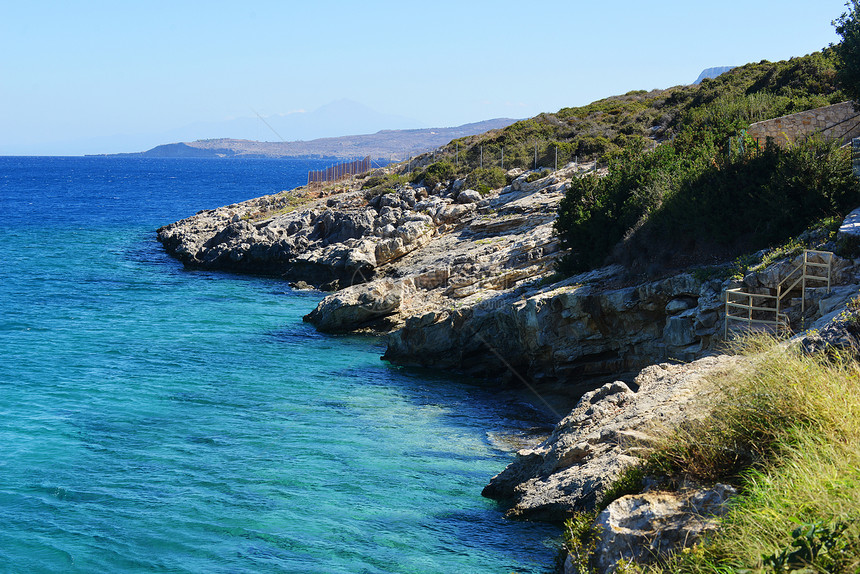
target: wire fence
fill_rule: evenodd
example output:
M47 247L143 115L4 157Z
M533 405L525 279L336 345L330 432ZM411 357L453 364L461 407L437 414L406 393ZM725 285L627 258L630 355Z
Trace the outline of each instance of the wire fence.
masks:
M432 151L409 159L404 166L406 172L422 169L435 162L446 161L458 168L476 169L481 168L500 168L506 170L517 168L529 170L552 169L556 170L571 163L592 162L601 150L579 149L584 147L575 143L550 141L539 141L535 142L512 145L490 144L467 147L455 142Z
M593 162L596 153L585 150L585 156L579 153L581 146L565 142L547 141L540 141L519 145L508 145L492 144L469 146L461 146L457 141L425 153L405 159L398 171L402 173L410 173L440 161L447 161L457 169L469 171L480 168L500 168L507 170L518 168L529 170L552 169L556 170L572 163ZM374 160L369 156L362 159L339 163L322 170L308 171L307 185L339 181L395 162L392 156L388 161L382 159Z
M336 164L325 169L321 170L313 170L308 172L308 177L307 181L308 185L340 180L345 179L364 172L370 171L372 167L371 157L368 156L362 159Z

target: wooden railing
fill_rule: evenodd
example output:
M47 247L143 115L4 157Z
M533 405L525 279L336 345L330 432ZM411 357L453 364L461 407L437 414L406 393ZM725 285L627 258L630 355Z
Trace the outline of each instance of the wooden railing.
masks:
M780 302L779 296L764 294L755 294L746 292L739 288L726 290L726 316L724 336L728 337L729 320L745 322L750 329L755 323L774 327L778 333L781 328L790 329L790 323L787 315L779 312ZM761 312L768 316L772 314L774 318L753 318L753 312ZM766 306L756 303L759 298L765 304L770 301L774 302L774 306ZM744 316L730 314L734 308L744 312Z
M805 313L807 281L817 281L826 282L828 293L831 289L833 253L825 251L805 250L802 263L796 267L776 286L776 294L757 294L745 292L741 288L727 289L725 293L726 310L725 315L724 337L728 338L729 321L745 322L750 329L754 325L763 325L772 327L778 332L782 329L791 330L788 314L781 312L783 300L799 287L801 292L801 314ZM825 262L810 261L810 255L825 260ZM827 275L813 274L811 272L825 270ZM733 311L742 313L733 315Z

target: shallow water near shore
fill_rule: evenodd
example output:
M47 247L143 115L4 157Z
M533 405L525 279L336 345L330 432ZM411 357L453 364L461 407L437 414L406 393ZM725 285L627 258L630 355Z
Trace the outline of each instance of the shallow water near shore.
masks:
M322 295L293 291L281 280L187 270L166 255L155 240L155 228L197 212L303 184L307 170L323 167L327 162L118 158L6 158L0 158L0 231L6 242L0 261L0 350L0 517L0 572L547 572L553 564L557 527L506 521L496 503L479 497L483 485L512 459L493 437L544 422L534 410L466 380L431 372L399 368L378 360L384 348L371 337L321 335L301 320Z

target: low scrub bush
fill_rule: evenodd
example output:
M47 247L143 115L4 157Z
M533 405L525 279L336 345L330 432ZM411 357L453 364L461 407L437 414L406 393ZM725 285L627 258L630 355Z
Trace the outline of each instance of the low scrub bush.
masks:
M424 170L417 175L412 181L416 183L422 181L427 188L431 190L439 183L451 179L455 173L455 169L454 165L447 161L440 161L431 164Z

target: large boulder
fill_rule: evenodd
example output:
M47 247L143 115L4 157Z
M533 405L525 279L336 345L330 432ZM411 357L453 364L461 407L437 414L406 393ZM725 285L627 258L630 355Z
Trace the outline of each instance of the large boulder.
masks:
M319 330L325 332L346 332L368 326L370 323L398 312L402 301L403 293L403 283L388 281L375 281L369 287L363 285L348 287L326 297L312 312L305 316L304 320L311 323Z
M467 189L462 191L458 194L456 199L457 203L461 204L478 203L482 198L481 194L477 191L472 189Z
M664 557L671 552L694 545L703 535L716 530L720 526L719 518L727 512L729 499L736 494L736 490L729 485L717 484L714 488L676 492L648 492L641 494L624 496L614 501L600 513L595 522L595 528L598 532L596 548L594 554L597 571L606 574L614 572L621 561L640 563L650 562L659 557Z

